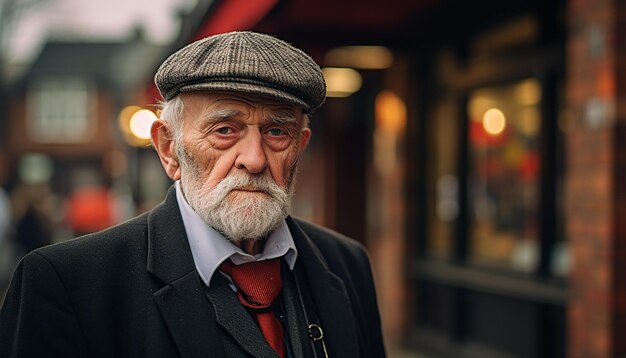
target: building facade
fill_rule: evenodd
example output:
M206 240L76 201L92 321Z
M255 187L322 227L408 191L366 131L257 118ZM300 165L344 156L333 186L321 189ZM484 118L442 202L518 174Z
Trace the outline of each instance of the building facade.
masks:
M324 68L348 68L358 72L360 87L348 96L332 95L312 121L314 136L298 191L296 208L299 214L355 237L369 247L375 269L386 338L391 345L437 356L474 357L614 357L625 353L623 339L624 282L620 262L624 232L623 157L624 120L620 102L623 77L620 48L622 1L515 1L504 4L496 1L320 1L313 5L303 1L264 1L260 8L237 11L243 5L237 1L213 1L196 33L196 38L219 32L250 29L272 33L309 51ZM380 53L374 54L372 45L389 50L392 60L380 65Z

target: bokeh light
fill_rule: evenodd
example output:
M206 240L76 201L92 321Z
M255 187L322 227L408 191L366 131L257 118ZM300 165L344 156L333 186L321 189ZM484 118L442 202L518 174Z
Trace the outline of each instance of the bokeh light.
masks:
M501 134L504 130L506 126L506 118L503 112L496 108L492 108L487 110L483 116L482 124L486 132L492 135L497 135Z
M327 97L347 97L359 90L362 84L362 79L360 75L356 70L349 68L325 67L323 71L327 86Z
M146 109L142 109L135 112L131 117L129 124L131 133L140 139L150 139L150 129L153 123L157 118L156 114L150 110Z

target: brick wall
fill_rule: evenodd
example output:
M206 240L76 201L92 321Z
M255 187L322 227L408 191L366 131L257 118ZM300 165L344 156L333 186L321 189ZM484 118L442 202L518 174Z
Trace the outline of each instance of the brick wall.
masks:
M568 357L614 357L626 355L626 275L626 210L626 147L624 131L624 81L626 73L626 51L621 40L620 18L626 20L624 0L568 0L567 5L567 61L564 127L566 139L567 168L565 182L565 208L566 234L571 246L574 263L570 279L570 292L568 316Z

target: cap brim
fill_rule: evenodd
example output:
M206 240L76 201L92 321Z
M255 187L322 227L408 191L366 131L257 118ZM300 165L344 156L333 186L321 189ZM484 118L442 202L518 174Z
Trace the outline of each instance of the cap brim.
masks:
M279 100L298 105L302 108L304 112L309 112L311 109L304 100L293 94L282 90L261 85L247 83L227 82L205 82L201 83L191 84L182 87L177 91L181 92L185 92L205 90L213 90L239 92L250 94L256 94L268 96Z

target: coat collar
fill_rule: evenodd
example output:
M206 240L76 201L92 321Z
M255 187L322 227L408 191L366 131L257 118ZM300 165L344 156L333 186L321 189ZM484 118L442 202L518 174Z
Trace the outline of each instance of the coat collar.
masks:
M197 274L176 200L175 191L171 187L164 202L153 210L148 216L148 247L147 270L163 283L163 287L154 293L154 299L170 331L182 358L204 357L208 354L218 356L225 356L220 339L220 335L215 321L215 314L206 300L203 290L203 285Z
M174 186L172 186L167 193L165 201L151 211L148 217L148 240L149 244L147 262L147 269L158 278L165 283L170 283L185 276L191 272L195 272L195 267L181 215L178 206Z

